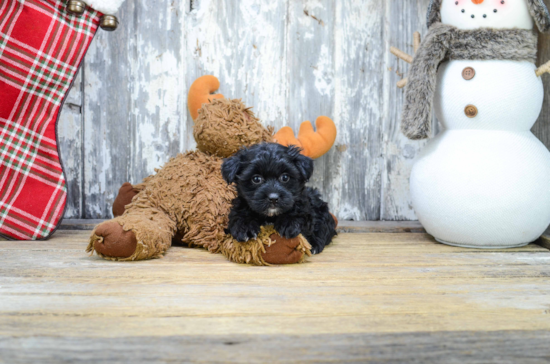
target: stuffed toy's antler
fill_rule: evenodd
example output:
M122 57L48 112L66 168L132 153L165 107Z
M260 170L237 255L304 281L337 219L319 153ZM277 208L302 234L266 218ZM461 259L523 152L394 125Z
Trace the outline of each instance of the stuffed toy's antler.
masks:
M298 138L295 137L294 132L290 127L283 127L274 135L274 139L280 144L285 146L294 145L303 149L302 154L313 159L319 158L330 150L334 143L337 135L337 130L333 120L325 116L319 116L315 122L317 131L314 131L312 124L308 121L303 122L300 127Z
M198 117L198 112L201 108L203 104L211 102L211 100L216 99L221 99L225 96L221 94L214 94L214 92L218 90L220 85L219 80L214 76L210 75L206 75L200 77L194 81L189 90L188 97L188 108L193 119L194 120Z

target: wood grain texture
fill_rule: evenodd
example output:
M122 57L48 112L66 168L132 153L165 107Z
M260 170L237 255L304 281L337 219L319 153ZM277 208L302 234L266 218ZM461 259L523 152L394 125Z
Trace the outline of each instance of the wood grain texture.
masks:
M410 55L414 55L413 42L413 35L417 30L423 35L427 33L426 24L426 14L429 1L412 1L402 0L386 2L386 16L388 20L385 26L385 36L388 40L385 53L386 66L384 84L385 106L383 116L383 123L382 140L384 161L382 175L382 181L380 201L381 205L381 220L416 220L409 191L409 178L416 155L423 149L428 141L412 141L405 137L400 130L404 91L396 86L397 82L407 75L410 65L389 53L389 46L395 46ZM438 123L434 120L434 126Z
M424 234L342 234L322 253L303 265L272 267L253 267L230 263L223 256L196 249L172 247L164 259L129 263L110 262L84 253L89 232L59 231L49 242L0 242L0 359L8 363L26 362L60 362L122 360L124 354L134 362L168 361L173 358L210 361L247 361L243 355L265 362L269 355L295 362L325 360L338 361L383 358L399 362L407 352L422 362L444 358L470 358L469 362L492 362L505 352L517 359L527 354L534 363L548 354L547 346L542 346L550 329L550 306L548 302L550 251L536 245L507 250L485 251L443 246Z
M286 0L282 1L256 0L236 2L232 0L127 0L118 14L121 26L113 33L99 32L86 58L83 76L82 109L66 110L63 117L62 156L68 161L69 205L66 216L72 218L111 218L111 205L119 187L125 181L138 183L175 154L195 147L192 132L193 124L186 107L187 89L196 78L205 74L215 74L221 81L221 91L226 97L240 98L253 108L264 124L279 128L288 124L297 131L301 122L324 114L333 118L339 131L335 146L329 153L316 161L316 170L310 184L319 188L340 220L416 220L411 204L408 179L414 158L426 142L407 140L399 131L403 92L394 85L410 67L388 53L391 45L412 54L414 31L425 33L425 16L429 0ZM542 77L547 88L543 112L533 131L546 145L550 145L550 97L550 75ZM550 58L550 38L541 35L539 57L541 62Z
M550 148L550 74L541 75L545 87L544 92L545 93L544 98L542 111L537 122L533 127L532 131L546 146ZM538 47L538 56L537 65L539 66L549 61L550 59L550 34L539 34ZM550 0L544 0L545 4L550 8Z
M338 233L424 233L426 232L418 221L341 221L337 228ZM64 219L60 227L61 230L87 230L91 231L97 225L104 221L103 219Z
M125 26L119 28L116 32L110 33L99 31L91 45L85 58L84 71L84 89L83 116L84 120L83 143L83 190L81 198L83 208L81 218L94 218L109 216L112 203L121 184L129 178L129 168L132 155L132 133L131 122L136 116L132 107L133 103L131 69L132 59L137 57L131 46L135 38L132 20L135 2L126 1L117 15L125 21Z
M335 69L335 2L311 0L288 1L288 20L286 30L287 54L287 74L288 94L287 104L288 116L288 125L298 132L301 122L308 120L314 123L317 116L326 115L332 117L334 113ZM333 148L329 153L316 161L314 174L310 181L310 185L319 189L324 196L330 196L333 192L334 170L330 167L339 163L337 150Z
M537 243L541 246L546 248L550 250L550 229L549 227L541 237Z
M388 334L367 333L355 334L291 336L281 335L243 335L144 337L87 338L62 336L58 337L20 337L0 338L0 350L4 356L0 360L1 364L36 363L38 358L43 364L64 362L71 363L176 363L187 362L214 363L218 362L229 363L302 363L306 362L323 363L329 362L346 363L468 363L537 364L548 362L548 351L549 331L520 331L509 330L492 332L431 332Z
M186 28L185 38L187 63L186 78L188 85L201 75L212 74L219 78L221 85L220 92L229 98L241 98L247 105L252 106L255 113L265 125L272 125L277 129L288 124L287 100L288 96L286 43L287 1L252 0L244 2L236 2L229 0L194 0L185 20ZM190 131L193 121L189 120Z
M380 195L382 162L381 125L384 110L383 88L385 49L383 34L385 14L385 3L377 0L359 2L351 0L336 2L336 23L335 48L336 70L335 109L334 113L339 131L335 155L337 159L331 166L333 190L326 197L338 218L345 220L380 220Z
M100 30L86 57L84 103L85 134L84 139L85 154L84 212L82 218L97 218L110 216L112 203L121 184L126 181L137 183L167 161L170 157L187 148L183 136L189 132L182 127L185 123L186 100L182 58L182 2L174 1L169 4L163 0L153 1L126 1L118 14L124 25L111 34Z
M71 89L63 106L57 125L57 132L59 148L66 179L68 197L64 218L77 218L83 216L83 209L82 202L83 191L82 187L83 179L83 117L83 93L82 70L78 72Z

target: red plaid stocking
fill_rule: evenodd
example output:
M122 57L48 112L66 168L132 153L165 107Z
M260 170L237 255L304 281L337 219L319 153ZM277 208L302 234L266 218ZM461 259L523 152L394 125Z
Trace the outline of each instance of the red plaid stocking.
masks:
M67 14L65 0L0 0L0 234L8 238L23 240L43 239L51 235L60 223L63 215L66 201L66 186L56 140L56 124L62 105L80 65L97 29L102 14L90 8L81 16Z

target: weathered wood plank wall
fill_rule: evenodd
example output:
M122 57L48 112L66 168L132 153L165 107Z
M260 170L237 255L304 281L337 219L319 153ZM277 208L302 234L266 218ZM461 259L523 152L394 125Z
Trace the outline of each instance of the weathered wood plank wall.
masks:
M339 218L349 220L415 220L408 191L408 179L413 159L426 142L409 141L399 133L399 123L403 92L394 86L409 67L389 54L391 44L411 53L413 31L425 32L425 15L429 0L245 0L127 0L118 15L121 25L115 33L99 32L87 56L79 79L64 110L60 126L62 154L69 182L69 205L65 217L78 218L107 218L119 186L126 181L136 183L177 153L194 147L191 119L186 108L187 90L194 79L205 74L215 74L221 81L221 90L227 97L240 98L254 109L265 125L298 127L303 120L313 120L320 115L331 115L340 130L336 144L330 153L318 160L312 184L320 189ZM541 118L533 130L546 145L550 146L550 78L546 75L547 96ZM541 62L550 56L549 37L541 37Z

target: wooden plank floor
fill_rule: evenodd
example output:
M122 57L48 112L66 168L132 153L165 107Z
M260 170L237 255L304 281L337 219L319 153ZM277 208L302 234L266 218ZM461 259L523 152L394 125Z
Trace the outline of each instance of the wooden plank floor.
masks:
M378 233L364 234L342 233L329 248L303 265L272 267L256 267L232 264L220 255L213 255L198 249L173 247L164 259L126 263L109 262L84 253L89 231L59 231L51 240L43 242L0 242L0 363L189 362L415 362L424 363L463 362L538 363L550 360L550 251L538 245L504 251L469 250L441 245L423 233Z

